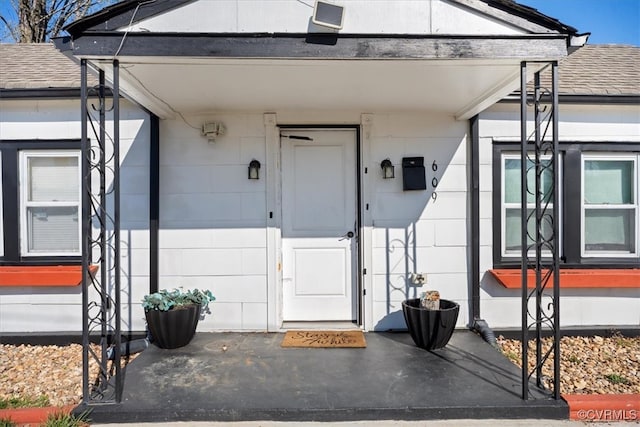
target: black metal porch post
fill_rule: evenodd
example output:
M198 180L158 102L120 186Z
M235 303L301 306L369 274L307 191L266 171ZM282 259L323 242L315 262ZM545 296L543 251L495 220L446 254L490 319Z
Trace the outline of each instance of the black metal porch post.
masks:
M560 399L560 346L559 287L560 235L559 229L560 215L559 147L557 61L549 62L534 74L532 96L527 89L527 62L521 63L521 231L522 335L522 399L530 398L529 381L535 376L536 385L541 391L550 392L555 399ZM533 368L529 370L529 331L531 327L535 328L532 337L535 347L535 362ZM527 130L527 116L529 104L533 109L534 129L532 142ZM551 68L551 90L542 86L541 72ZM531 270L535 276L535 286L529 292L528 275ZM544 334L550 335L551 345L544 344ZM530 302L535 302L535 313L530 312ZM528 176L533 171L534 183L529 183ZM545 380L549 371L554 378ZM536 226L529 231L529 223Z

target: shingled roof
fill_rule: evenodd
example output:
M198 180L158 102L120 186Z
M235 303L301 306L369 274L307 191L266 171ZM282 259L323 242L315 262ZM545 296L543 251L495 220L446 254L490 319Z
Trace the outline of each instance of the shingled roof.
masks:
M570 95L640 95L640 47L627 45L586 45L562 60L559 65L559 93Z
M53 44L43 43L20 43L18 44L0 44L0 89L72 89L80 88L80 66L56 49ZM94 85L96 81L88 83Z

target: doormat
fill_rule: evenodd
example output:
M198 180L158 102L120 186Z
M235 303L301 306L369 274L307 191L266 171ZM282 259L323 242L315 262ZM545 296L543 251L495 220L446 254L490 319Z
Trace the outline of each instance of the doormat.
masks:
M297 331L288 331L285 335L280 347L320 348L362 348L366 347L366 343L363 332L359 330L333 331L295 330Z

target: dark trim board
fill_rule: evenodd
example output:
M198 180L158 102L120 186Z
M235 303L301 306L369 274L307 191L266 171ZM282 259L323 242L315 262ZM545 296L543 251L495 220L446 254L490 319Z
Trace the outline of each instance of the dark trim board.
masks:
M475 37L416 35L290 34L257 34L195 33L191 34L157 33L128 33L123 44L123 34L119 32L89 32L77 38L56 38L56 45L62 52L71 49L72 54L78 57L102 57L112 59L117 52L119 57L134 56L200 57L225 58L308 59L438 59L546 60L563 58L567 55L566 38L562 35L500 36L479 36Z
M12 345L50 345L63 346L71 344L82 344L82 332L64 332L51 332L47 333L37 332L33 333L17 332L5 332L0 335L0 343ZM131 331L124 334L128 341L145 338L148 335L143 331ZM90 335L90 340L92 343L99 344L102 338L98 333Z
M636 325L597 325L599 326L571 327L564 327L559 330L562 337L592 337L596 336L607 337L611 337L618 333L625 337L640 337L640 326ZM522 338L521 329L509 328L496 328L493 331L496 336L503 336L503 338L520 340ZM549 330L542 330L542 337L551 336L552 332Z
M63 99L80 100L80 88L39 88L37 89L0 89L0 99ZM105 88L105 96L112 96L111 89L109 88ZM91 94L88 98L92 98Z
M149 255L150 259L149 264L149 293L154 293L158 291L159 271L159 214L160 210L159 206L160 190L160 140L159 119L155 114L150 114L150 150L149 154L150 158L149 185L149 231L150 235L149 246Z
M480 183L479 170L480 166L479 161L479 117L476 115L469 120L469 142L470 148L469 152L470 178L470 188L471 192L470 197L470 228L471 242L470 255L471 259L469 277L470 277L471 299L469 324L472 325L476 319L480 319L480 222L480 198L479 191Z
M596 105L640 105L640 95L614 95L572 94L559 94L559 104L583 104L587 105L591 104ZM497 102L499 103L510 104L520 103L520 94L516 95L511 95Z

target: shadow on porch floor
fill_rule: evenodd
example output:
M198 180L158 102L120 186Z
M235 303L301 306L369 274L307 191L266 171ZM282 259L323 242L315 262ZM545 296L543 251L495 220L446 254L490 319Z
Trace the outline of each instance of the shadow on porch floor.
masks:
M566 402L543 398L523 402L520 397L520 370L473 332L457 330L445 349L429 352L416 347L407 333L366 333L367 349L304 349L279 347L284 334L270 333L199 333L188 346L173 350L163 350L151 345L127 367L122 404L115 405L98 405L91 408L93 421L102 423L127 422L270 420L289 421L336 421L386 419L407 420L430 419L529 418L568 419L569 411Z

